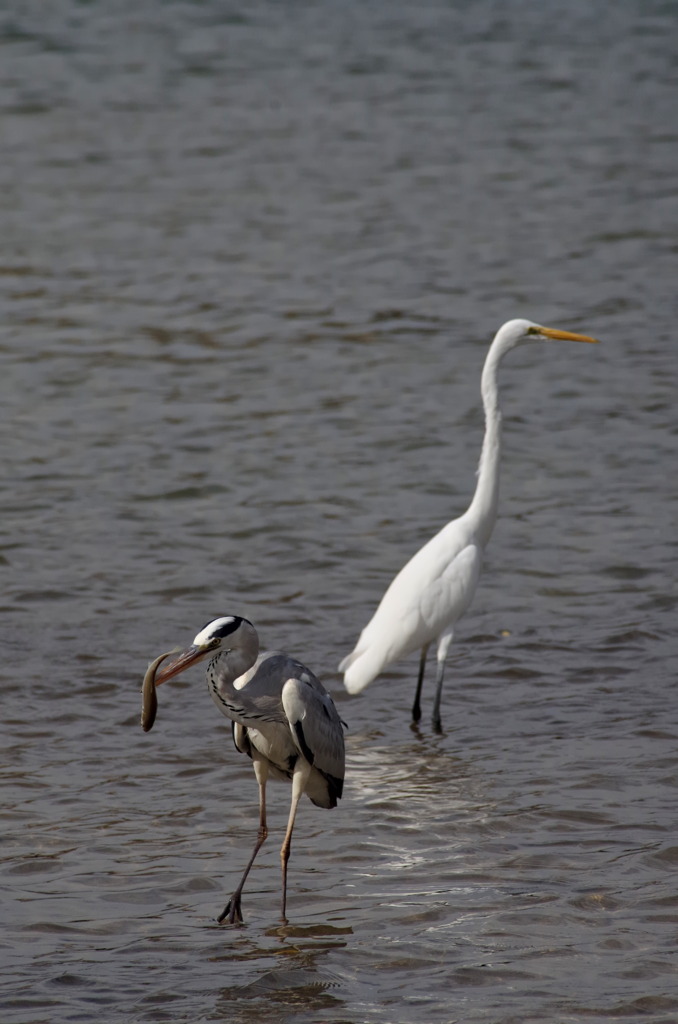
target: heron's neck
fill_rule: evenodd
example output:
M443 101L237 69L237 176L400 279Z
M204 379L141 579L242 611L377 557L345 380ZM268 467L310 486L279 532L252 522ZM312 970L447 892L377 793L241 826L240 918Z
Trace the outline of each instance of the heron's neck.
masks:
M485 362L481 380L481 389L485 418L485 434L478 469L476 490L467 514L475 523L475 531L479 541L483 547L489 540L497 517L498 507L502 417L498 399L497 370L503 353L491 347Z
M253 635L242 638L239 647L217 653L211 660L208 666L207 674L208 684L213 696L216 700L215 690L224 699L236 697L240 691L235 687L234 682L254 665L257 658L259 646L257 637L253 630Z

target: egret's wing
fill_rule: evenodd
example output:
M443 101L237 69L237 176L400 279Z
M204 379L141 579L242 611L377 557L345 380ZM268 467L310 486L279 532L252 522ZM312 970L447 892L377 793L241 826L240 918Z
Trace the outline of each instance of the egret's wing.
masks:
M423 619L433 633L439 633L447 624L456 622L466 611L471 604L480 575L482 559L482 552L478 544L472 543L463 548L445 567L440 575L430 583L421 595L420 610Z
M342 724L332 699L319 682L307 669L288 679L282 688L282 702L295 745L299 751L335 788L337 798L341 795L345 766L345 751Z
M354 649L340 664L340 671L345 672L344 684L350 693L359 692L389 665L399 658L425 646L456 621L469 606L480 572L482 552L467 521L463 517L448 524L410 559L390 584L372 618L364 628Z

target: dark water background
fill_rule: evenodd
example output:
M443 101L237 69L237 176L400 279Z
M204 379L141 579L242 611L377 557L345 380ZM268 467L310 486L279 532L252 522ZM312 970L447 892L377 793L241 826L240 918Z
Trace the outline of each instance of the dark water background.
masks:
M2 375L2 778L0 1018L4 1024L89 1021L503 1024L678 1020L678 697L676 689L676 282L678 278L678 4L658 0L503 2L94 2L17 0L0 7L0 367ZM222 611L249 614L266 644L300 655L328 684L349 724L346 797L332 814L302 805L291 862L288 928L278 925L279 852L290 789L270 787L272 835L250 880L243 929L218 928L214 920L245 861L256 829L256 784L196 673L163 689L158 724L149 736L139 730L139 686L146 663ZM419 734L408 726L416 656L352 699L335 671L395 570L438 526L467 507L482 436L478 375L493 331L514 315L599 336L601 346L540 346L513 353L501 369L506 428L501 510L480 587L451 655L441 738L429 730L430 689Z

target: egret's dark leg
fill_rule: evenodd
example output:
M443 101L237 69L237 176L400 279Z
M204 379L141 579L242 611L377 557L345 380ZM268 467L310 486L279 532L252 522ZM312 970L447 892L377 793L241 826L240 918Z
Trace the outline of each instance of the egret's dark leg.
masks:
M445 663L444 661L437 664L436 688L432 714L432 726L435 732L442 733L442 726L440 710Z
M282 894L281 909L283 922L287 923L286 910L287 884L287 869L291 848L291 840L299 801L306 787L311 767L306 761L299 758L292 778L292 797L286 833L280 852L282 875Z
M223 911L217 919L219 924L227 920L229 924L238 924L243 922L241 907L241 897L245 882L256 857L268 834L266 819L266 800L265 789L268 772L264 765L255 759L253 765L259 786L259 826L257 838L252 854L237 888Z
M451 629L439 638L437 653L437 665L436 688L432 714L432 726L435 732L442 733L442 727L440 710L445 666L446 659L450 644L453 638L453 632Z
M425 670L426 659L429 645L428 644L423 647L421 652L418 679L412 710L412 718L413 722L418 722L421 717L421 707L420 702Z

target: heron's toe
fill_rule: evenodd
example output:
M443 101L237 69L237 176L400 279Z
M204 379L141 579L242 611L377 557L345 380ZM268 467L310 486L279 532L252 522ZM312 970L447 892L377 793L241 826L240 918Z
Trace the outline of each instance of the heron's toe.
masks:
M224 910L217 919L220 924L225 921L229 924L234 925L243 923L243 918L241 908L241 902L240 897L233 897L229 901Z

